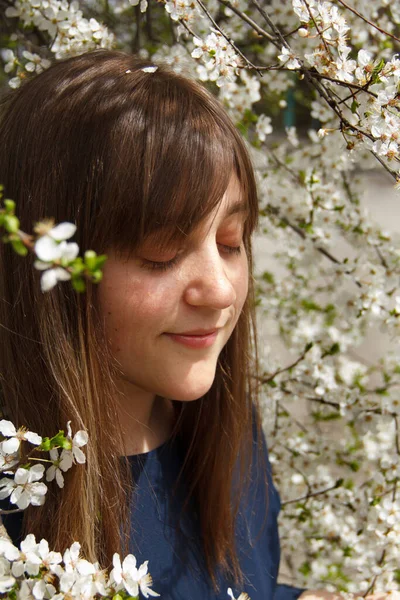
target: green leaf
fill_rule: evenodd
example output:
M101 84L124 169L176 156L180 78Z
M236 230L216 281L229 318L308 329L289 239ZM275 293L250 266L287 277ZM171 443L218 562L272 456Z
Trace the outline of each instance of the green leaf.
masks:
M28 254L28 250L24 245L20 239L15 239L17 240L11 240L11 244L13 248L16 253L22 256L26 256Z
M325 422L335 420L337 420L341 418L340 414L337 412L325 414L320 411L312 411L312 416L316 422Z
M372 72L371 78L373 83L376 83L379 79L379 75L383 68L385 64L385 60L382 58L379 62L374 68Z
M60 430L57 434L50 439L51 448L58 447L60 447L64 449L69 450L72 448L72 444L70 439L66 438L63 430Z
M102 280L103 276L103 272L100 269L95 271L91 273L93 283L98 283Z
M356 113L358 108L359 108L359 103L354 99L351 105L351 111L354 115Z
M104 265L108 258L108 256L104 254L105 255L101 255L97 256L95 269L99 269Z
M274 284L275 283L275 279L274 276L271 272L267 271L265 271L262 276L263 281L264 281L270 284Z
M86 267L85 266L81 257L77 257L77 258L71 261L70 259L62 259L61 261L61 265L65 268L69 268L72 275L72 276L77 275L79 275L84 272Z
M46 437L42 439L42 442L38 448L39 450L48 451L51 449L51 442L50 438Z
M7 592L7 596L6 597L10 600L17 600L17 595L16 588L15 590L14 588ZM15 588L17 585L19 584L15 584Z
M302 573L306 578L311 572L311 566L309 562L304 562L299 568L299 572Z
M12 214L14 213L16 206L15 202L13 200L9 199L5 199L4 201L5 209L6 207L6 212Z
M83 278L77 277L72 277L72 285L75 290L76 291L80 293L85 292L86 288L86 284Z
M96 252L93 251L93 250L89 250L85 252L84 256L84 260L86 265L90 270L94 270L96 268L97 264L96 258L97 258Z
M380 387L380 388L375 389L375 393L382 396L389 396L389 394L388 389L384 387Z
M339 353L340 351L340 346L338 343L334 343L328 351L327 354L330 355L334 355Z
M20 225L19 219L15 216L6 214L4 218L3 225L6 230L10 233L18 233Z
M313 301L305 299L304 298L301 302L301 305L305 310L310 311L314 310L315 311L320 311L322 310L321 306L320 306Z

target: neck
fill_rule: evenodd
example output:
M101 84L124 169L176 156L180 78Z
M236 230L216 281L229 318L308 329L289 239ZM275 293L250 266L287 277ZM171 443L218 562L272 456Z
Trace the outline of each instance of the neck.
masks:
M168 440L172 432L174 417L172 401L158 397L151 393L136 388L126 381L118 381L117 414L122 435L121 452L124 456L146 453L156 448Z

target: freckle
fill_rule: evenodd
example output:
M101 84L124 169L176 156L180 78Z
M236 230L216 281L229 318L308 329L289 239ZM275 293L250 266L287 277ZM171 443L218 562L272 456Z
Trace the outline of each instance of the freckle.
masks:
M107 314L110 315L112 314L110 310Z

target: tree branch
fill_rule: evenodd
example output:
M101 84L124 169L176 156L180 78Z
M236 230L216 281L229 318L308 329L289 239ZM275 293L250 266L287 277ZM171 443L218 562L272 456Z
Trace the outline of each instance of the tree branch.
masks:
M393 39L399 42L400 42L400 39L394 35L385 30L381 28L377 25L368 20L367 18L360 13L354 8L350 6L343 0L337 0L343 7L350 11L361 19L369 25L377 30L381 33L388 36Z

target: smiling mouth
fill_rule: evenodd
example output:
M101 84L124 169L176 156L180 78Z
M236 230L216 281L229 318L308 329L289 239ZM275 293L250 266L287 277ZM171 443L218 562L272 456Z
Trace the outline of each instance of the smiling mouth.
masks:
M195 332L179 333L180 334L166 333L169 338L175 342L190 348L198 348L196 349L206 348L212 345L216 339L218 334L218 328L213 330L195 330Z
M207 329L209 330L203 329L198 329L190 331L185 332L181 332L172 334L172 335L187 336L194 336L198 337L205 336L213 334L218 331L218 328L214 328L212 329Z

